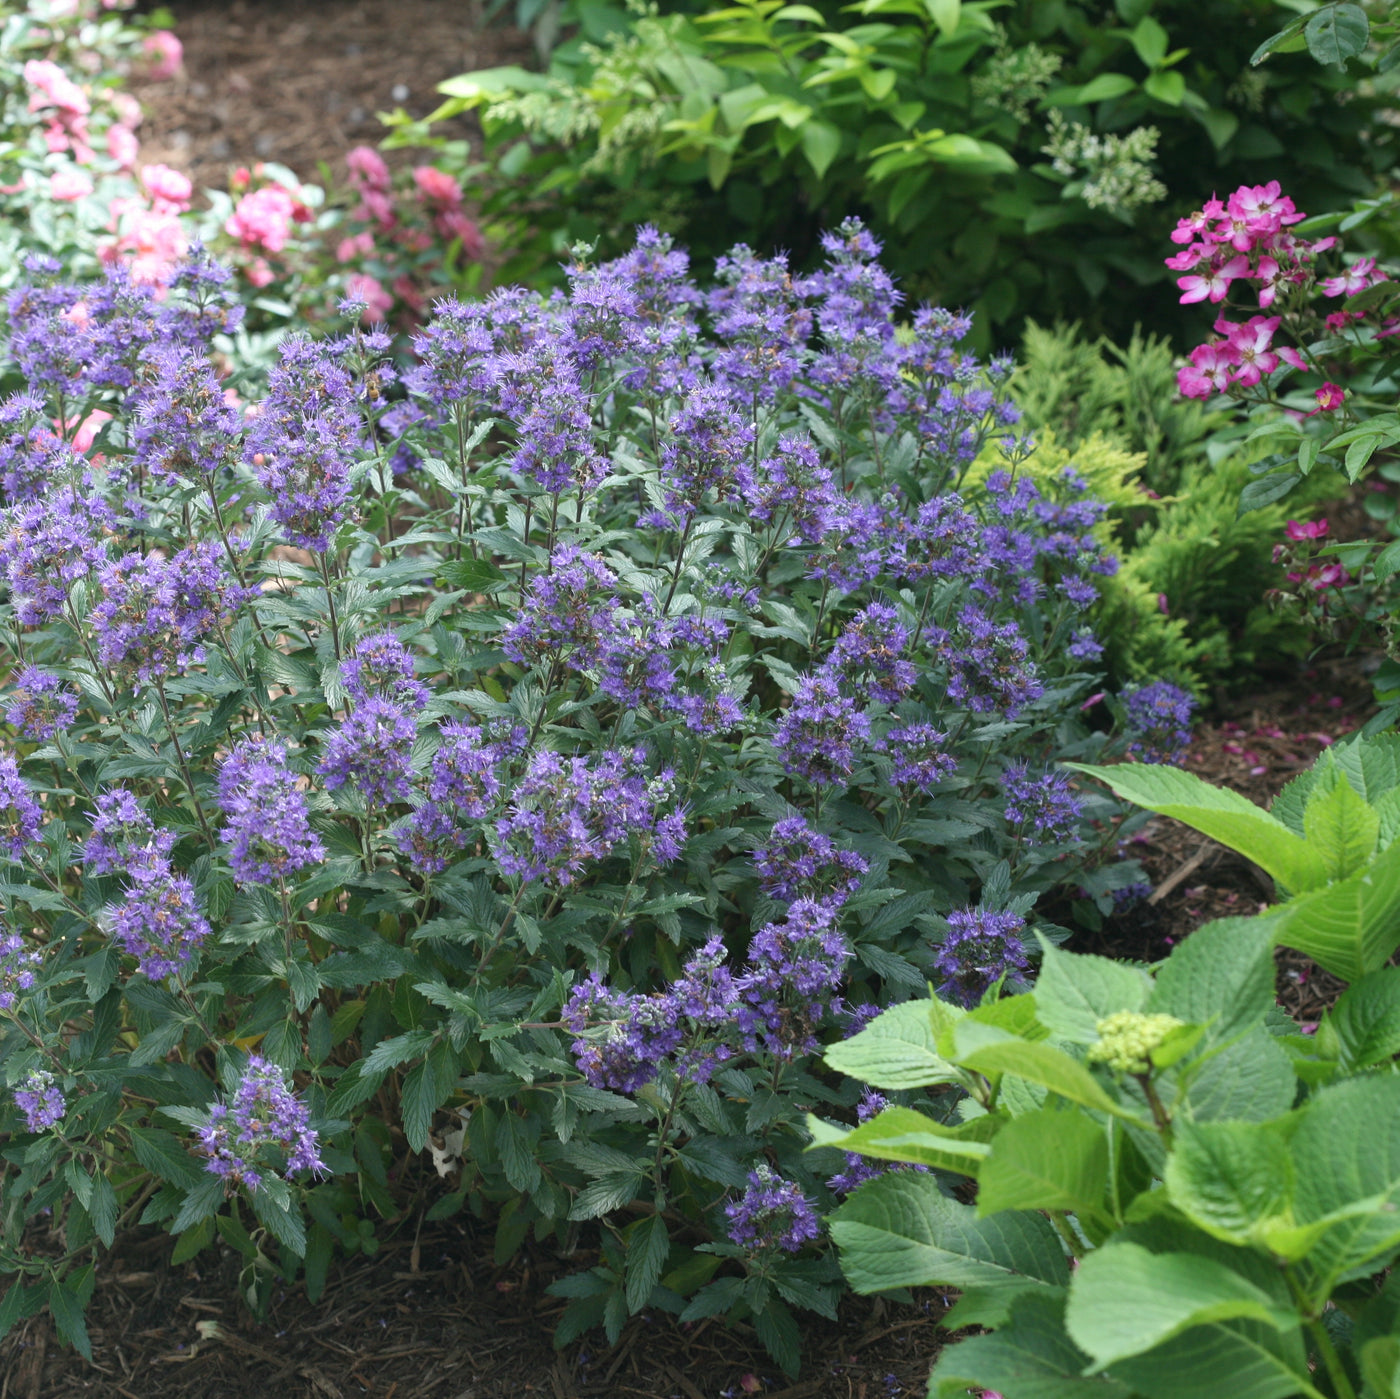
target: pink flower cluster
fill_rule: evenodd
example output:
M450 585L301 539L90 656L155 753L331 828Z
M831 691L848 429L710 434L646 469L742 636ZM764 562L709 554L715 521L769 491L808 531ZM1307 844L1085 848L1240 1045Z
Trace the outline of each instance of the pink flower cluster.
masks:
M88 122L91 107L88 97L57 64L49 60L29 60L24 64L23 77L30 90L28 108L30 112L45 114L45 142L51 154L68 152L79 165L88 164L93 158Z
M241 195L223 230L237 241L242 251L250 255L243 265L243 272L254 287L264 287L274 280L276 274L264 255L279 256L285 251L292 237L293 225L310 223L314 215L300 193L274 181L255 183L264 179L264 168L260 163L251 170L241 167L235 171L231 184L233 192Z
M1265 185L1240 187L1223 202L1213 196L1201 209L1180 220L1171 237L1183 250L1164 261L1168 268L1186 274L1177 279L1181 304L1225 302L1235 282L1251 283L1261 312L1272 308L1281 291L1315 285L1327 296L1348 296L1386 278L1371 259L1361 259L1339 276L1317 280L1312 264L1316 256L1333 248L1337 241L1330 237L1311 241L1297 237L1288 230L1306 217L1274 180ZM1177 376L1182 395L1201 399L1234 386L1250 389L1283 363L1303 371L1310 367L1297 349L1272 343L1283 317L1257 314L1240 323L1220 315L1212 328L1218 337L1194 348ZM1320 413L1341 407L1342 390L1329 383L1317 392ZM1336 332L1364 313L1339 312L1327 317L1328 328ZM1389 334L1400 331L1399 321L1382 331Z
M464 196L460 184L447 172L432 166L417 166L412 172L413 197L396 199L391 172L379 153L369 146L353 148L346 156L350 185L359 200L349 217L366 227L341 239L337 247L337 261L351 265L371 260L388 267L390 287L362 267L350 274L345 287L350 298L365 303L372 319L385 319L398 299L415 316L422 312L426 299L413 273L428 268L435 242L456 243L462 257L478 260L484 251L484 241L476 223L462 208Z
M1326 562L1308 562L1304 568L1294 552L1285 545L1277 545L1274 551L1275 562L1293 562L1301 565L1287 572L1288 581L1306 587L1314 593L1324 593L1336 588L1344 587L1352 581L1350 574L1342 564L1334 560ZM1291 520L1285 525L1285 535L1290 544L1303 544L1323 540L1329 532L1329 522L1323 519L1308 522Z

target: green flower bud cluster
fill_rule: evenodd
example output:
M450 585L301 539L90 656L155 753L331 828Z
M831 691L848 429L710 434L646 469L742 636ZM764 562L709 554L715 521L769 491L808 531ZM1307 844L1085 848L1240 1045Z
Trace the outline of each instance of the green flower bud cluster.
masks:
M1185 1023L1169 1014L1120 1011L1096 1022L1096 1028L1101 1039L1089 1048L1087 1055L1089 1062L1106 1064L1115 1071L1130 1074L1146 1074L1151 1068L1150 1054L1164 1042L1171 1032Z

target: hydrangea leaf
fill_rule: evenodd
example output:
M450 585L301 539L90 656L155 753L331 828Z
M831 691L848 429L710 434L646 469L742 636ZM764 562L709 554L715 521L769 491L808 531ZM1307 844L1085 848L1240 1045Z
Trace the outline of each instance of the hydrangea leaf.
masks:
M996 1135L988 1157L979 1173L978 1214L985 1217L1004 1209L1065 1210L1091 1214L1102 1213L1108 1177L1108 1145L1103 1126L1078 1111L1043 1109L1011 1119Z
M829 1067L878 1088L900 1090L958 1081L961 1073L938 1054L930 1001L912 999L885 1010L853 1037L829 1046L823 1055Z
M1332 879L1345 879L1363 867L1375 850L1380 827L1378 812L1356 792L1344 772L1328 791L1313 790L1304 808L1304 839L1316 847L1329 865Z
M1064 765L1102 780L1121 797L1154 812L1177 819L1243 854L1290 890L1302 892L1322 887L1328 881L1328 865L1322 854L1278 820L1232 790L1215 787L1191 773L1159 764L1123 764L1104 766L1069 763Z
M842 1266L854 1290L866 1294L895 1287L930 1285L990 1287L1033 1284L1064 1288L1070 1277L1062 1245L1047 1218L1031 1212L1004 1212L979 1220L974 1209L944 1196L932 1176L908 1172L890 1172L863 1186L831 1215L829 1232L841 1251Z
M1147 974L1130 964L1102 957L1065 952L1041 938L1042 962L1034 993L1037 1019L1053 1034L1077 1044L1092 1044L1099 1038L1098 1021L1117 1011L1139 1011L1153 986Z

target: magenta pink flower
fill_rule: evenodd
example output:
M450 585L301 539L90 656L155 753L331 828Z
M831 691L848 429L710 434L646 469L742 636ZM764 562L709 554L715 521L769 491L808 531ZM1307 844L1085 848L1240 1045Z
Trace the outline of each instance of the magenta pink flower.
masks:
M1192 243L1181 252L1164 260L1166 266L1172 270L1186 272L1199 264L1211 251L1211 245L1206 243Z
M289 191L275 184L252 191L242 197L224 226L226 232L241 242L244 247L276 254L283 250L289 237L298 204Z
M1387 274L1377 269L1375 258L1362 258L1346 269L1341 275L1324 279L1320 283L1320 288L1326 296L1332 297L1353 295L1371 285L1387 280Z
M1184 294L1180 298L1180 304L1190 304L1208 299L1215 304L1225 299L1232 281L1249 275L1249 260L1241 254L1219 266L1210 269L1203 275L1192 275L1177 279L1177 284Z
M1315 396L1320 406L1306 415L1310 417L1319 413L1336 411L1342 407L1345 399L1345 390L1338 384L1328 381L1315 391Z
M1233 324L1221 318L1215 324L1214 329L1227 337L1227 343L1234 352L1238 363L1234 381L1245 387L1251 387L1259 383L1264 375L1278 368L1280 360L1278 354L1271 349L1272 336L1280 322L1280 317L1255 316L1242 325Z
M155 164L142 168L141 181L151 198L153 206L158 213L180 213L189 209L192 196L192 184L187 176L167 165Z
M1219 200L1213 197L1202 209L1178 221L1177 227L1170 236L1173 242L1180 244L1187 244L1197 237L1206 234L1211 225L1223 215L1225 210Z
M1186 397L1203 398L1222 391L1232 382L1239 359L1237 350L1227 341L1217 341L1198 346L1190 352L1190 363L1178 370L1179 391Z
M106 145L108 154L124 172L134 169L139 153L139 143L134 133L127 128L115 123L107 130Z
M1303 356L1294 348L1289 346L1279 346L1276 352L1280 359L1294 368L1306 371L1309 367Z
M1311 539L1319 539L1325 537L1329 530L1329 524L1327 520L1323 519L1309 522L1288 521L1285 528L1286 537L1293 541L1299 541Z

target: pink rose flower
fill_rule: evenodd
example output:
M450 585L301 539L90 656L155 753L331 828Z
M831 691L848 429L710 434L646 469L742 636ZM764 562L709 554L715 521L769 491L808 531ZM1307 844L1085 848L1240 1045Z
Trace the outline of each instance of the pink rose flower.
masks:
M163 164L154 164L143 168L141 172L141 182L150 196L154 207L163 212L183 212L189 209L192 196L192 185L188 177L173 168Z
M62 112L74 115L87 115L91 109L87 97L58 65L48 60L30 60L25 63L23 73L25 80L33 90L29 99L29 111L34 112L48 106L56 107Z
M183 46L177 36L169 30L158 30L146 36L142 43L142 49L150 60L145 71L148 78L159 81L173 78L180 72L183 60Z
M479 260L484 250L484 240L476 222L460 209L446 209L435 214L433 220L434 226L439 234L449 242L459 240L463 256L471 260Z
M279 185L270 185L244 195L224 225L225 231L245 247L275 254L282 251L288 240L297 203L291 194Z
M1336 411L1342 407L1345 399L1345 390L1339 385L1328 381L1315 391L1315 396L1320 406L1305 416L1311 417L1319 413Z
M53 173L50 177L50 196L59 202L73 202L85 198L93 192L93 182L86 172L77 168L67 168Z
M356 261L371 254L374 249L373 235L366 230L354 235L342 239L337 246L336 255L338 261L343 264Z
M108 153L122 171L131 171L134 167L139 154L139 142L134 133L127 128L117 123L108 128L106 143Z
M252 285L260 289L270 284L275 278L275 274L269 264L264 258L259 257L252 260L244 269L245 274Z
M440 208L457 208L462 202L462 191L455 179L448 173L431 166L419 166L412 171L413 179L425 201Z
M1319 539L1325 537L1329 530L1329 524L1326 519L1308 522L1290 521L1286 523L1285 532L1288 539L1295 541L1300 541L1310 539Z
M370 147L361 145L354 148L347 153L346 160L352 186L360 190L371 190L386 193L390 190L391 179L388 167L377 151Z

